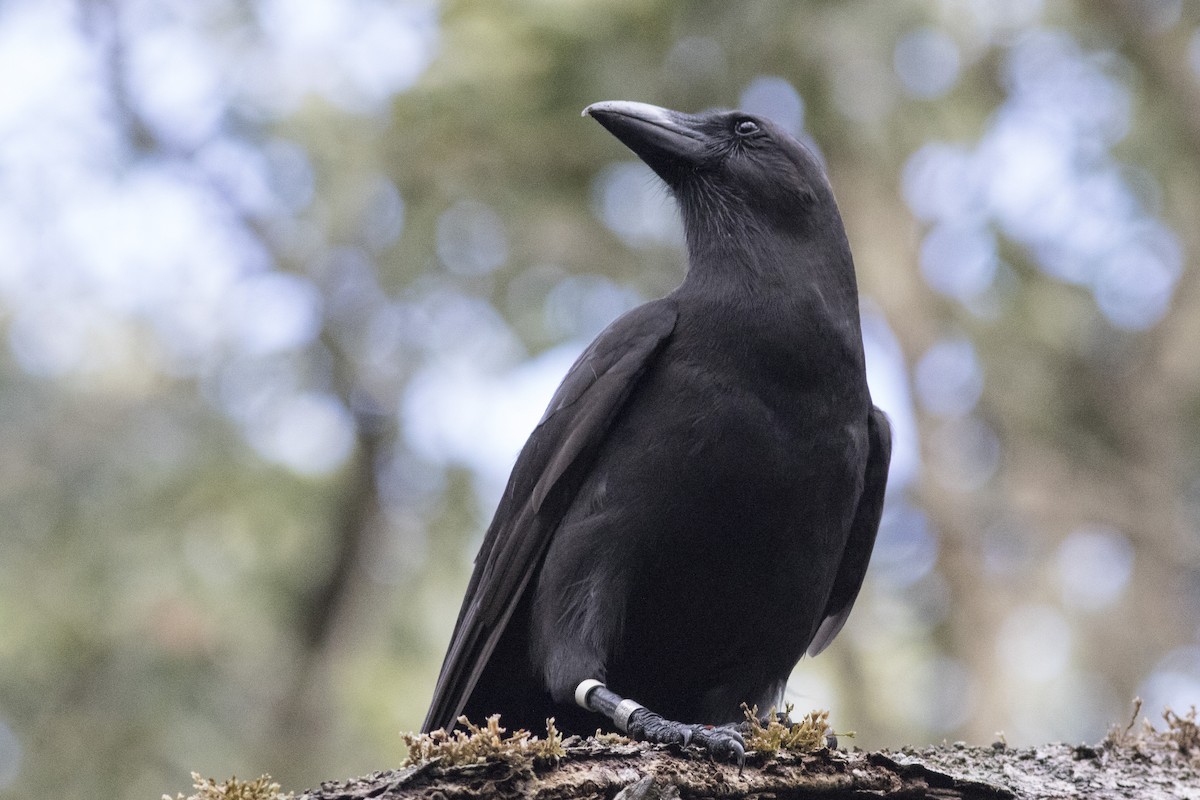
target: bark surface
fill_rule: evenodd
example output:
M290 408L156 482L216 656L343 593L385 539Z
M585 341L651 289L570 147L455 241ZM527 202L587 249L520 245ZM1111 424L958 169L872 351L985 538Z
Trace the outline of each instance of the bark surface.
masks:
M715 763L695 752L635 743L612 744L574 738L565 742L565 754L555 763L537 763L527 758L495 759L473 764L447 766L434 759L426 763L341 782L331 782L299 795L299 800L387 800L416 797L449 800L484 798L537 798L545 800L576 798L618 798L624 800L659 798L877 798L999 799L1088 798L1099 800L1136 797L1142 800L1200 798L1200 755L1165 737L1122 744L1110 742L1098 746L1054 744L1017 750L998 743L990 747L945 746L877 752L822 750L810 753L781 753L770 759L751 753L741 776L736 765Z

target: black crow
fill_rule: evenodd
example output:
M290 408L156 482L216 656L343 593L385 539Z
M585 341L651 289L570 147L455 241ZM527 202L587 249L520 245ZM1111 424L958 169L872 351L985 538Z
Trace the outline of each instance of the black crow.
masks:
M604 330L573 365L523 449L482 544L423 729L449 728L463 712L475 721L500 712L502 725L538 730L551 715L563 732L586 734L603 725L652 742L697 743L716 756L743 758L740 703L778 707L788 675L805 652L816 655L842 628L861 586L879 523L890 455L890 427L883 413L872 405L865 375L856 283L850 249L831 188L814 154L769 120L736 110L690 115L635 102L602 102L584 110L640 157L666 183L682 210L688 253L687 277L671 294L629 311Z

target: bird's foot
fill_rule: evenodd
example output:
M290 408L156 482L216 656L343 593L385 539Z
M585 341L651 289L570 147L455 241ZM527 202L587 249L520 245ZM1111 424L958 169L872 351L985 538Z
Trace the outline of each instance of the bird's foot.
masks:
M629 718L627 732L634 739L655 743L685 746L692 744L699 747L716 760L736 760L741 771L745 762L745 740L734 725L716 726L700 724L686 724L665 719L660 715L642 707L635 710Z
M740 776L745 765L745 739L734 724L718 726L700 724L686 724L669 720L629 699L623 698L610 690L598 679L586 679L575 688L575 702L583 708L602 714L609 718L619 730L625 732L633 739L654 743L685 746L695 744L714 758L722 760L737 760Z

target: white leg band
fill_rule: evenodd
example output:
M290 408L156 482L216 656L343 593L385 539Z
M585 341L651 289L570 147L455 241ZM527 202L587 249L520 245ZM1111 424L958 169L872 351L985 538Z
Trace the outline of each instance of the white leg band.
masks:
M587 702L587 697L594 688L603 686L604 684L598 680L594 679L585 679L577 687L574 695L575 701L578 705L586 710L592 710Z
M613 715L613 721L617 728L622 732L627 732L629 718L638 709L642 708L642 705L632 700L624 699L617 706Z

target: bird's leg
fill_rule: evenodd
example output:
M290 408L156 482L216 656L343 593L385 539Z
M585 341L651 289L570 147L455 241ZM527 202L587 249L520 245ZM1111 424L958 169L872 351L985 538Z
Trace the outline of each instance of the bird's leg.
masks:
M745 742L741 733L733 726L715 726L700 724L686 724L666 719L632 700L621 697L597 680L589 679L581 682L575 690L575 703L588 710L602 714L609 718L617 728L634 739L653 743L686 745L695 743L716 759L736 759L740 769L745 763Z

